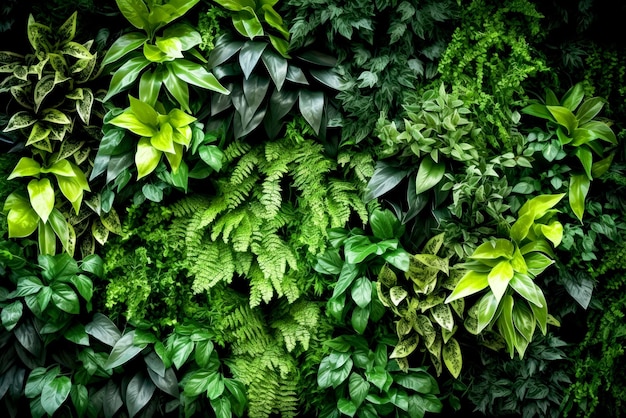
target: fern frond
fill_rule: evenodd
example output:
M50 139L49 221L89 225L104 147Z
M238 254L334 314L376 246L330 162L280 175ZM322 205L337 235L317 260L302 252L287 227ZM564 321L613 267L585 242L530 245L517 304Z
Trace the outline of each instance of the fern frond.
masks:
M252 147L250 144L242 140L235 140L228 145L224 151L225 160L229 163L242 156L249 152Z
M231 247L219 241L213 242L205 239L202 248L198 253L193 256L195 262L191 264L190 273L194 275L194 281L191 289L196 293L200 293L209 289L222 281L230 283L235 273L234 261Z
M241 253L248 251L252 241L253 232L258 229L256 223L257 219L255 215L250 212L252 211L246 210L244 216L241 220L235 231L233 232L231 240L234 251Z
M215 241L221 234L224 243L228 243L230 235L233 230L238 227L245 217L246 211L240 209L227 212L217 219L213 225L211 235L211 240Z
M254 173L249 176L242 179L241 183L237 184L229 183L224 184L221 188L224 194L224 199L229 209L234 209L243 204L250 196L259 179L258 173Z
M177 218L185 218L198 212L206 209L209 205L209 199L198 194L192 194L185 197L172 204L168 207Z
M253 149L241 157L235 166L230 177L230 182L234 185L238 185L242 183L247 178L257 169L261 160L260 149L258 147Z
M257 265L253 265L249 271L248 278L250 281L250 307L255 307L260 305L261 301L265 301L267 303L271 300L274 294L274 289L270 280L266 278L263 273Z
M262 194L260 200L265 209L265 213L264 218L273 218L278 214L283 200L280 182L282 178L276 175L271 178L268 177L262 184Z

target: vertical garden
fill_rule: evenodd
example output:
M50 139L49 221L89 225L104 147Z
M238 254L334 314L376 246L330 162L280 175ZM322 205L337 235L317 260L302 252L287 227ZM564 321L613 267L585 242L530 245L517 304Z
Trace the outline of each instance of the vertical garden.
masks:
M626 358L626 46L620 29L626 8L603 0L136 0L2 0L0 18L0 415L10 417L435 417L621 417L626 404Z

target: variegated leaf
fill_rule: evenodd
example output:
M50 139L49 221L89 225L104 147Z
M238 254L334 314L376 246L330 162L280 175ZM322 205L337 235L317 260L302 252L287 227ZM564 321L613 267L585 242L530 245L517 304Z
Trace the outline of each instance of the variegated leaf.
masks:
M52 53L48 54L49 62L53 69L57 72L63 74L67 74L69 69L67 62L63 56L59 54Z
M462 319L464 315L465 303L465 299L461 298L450 302L450 305L455 313Z
M43 124L38 122L33 125L27 141L25 146L29 146L48 139L51 130Z
M66 159L71 156L75 153L82 148L86 141L80 141L74 138L70 137L63 141L62 141L57 158L57 162L61 160Z
M28 38L31 45L35 51L48 51L51 49L48 41L48 37L52 36L52 31L50 27L37 23L34 19L33 15L31 14L28 19L27 32Z
M76 106L77 112L82 121L88 126L94 99L94 95L90 89L83 89L83 98L76 101Z
M0 63L4 64L8 64L17 62L21 62L24 60L24 56L20 54L14 52L8 51L0 51Z
M378 275L378 281L387 287L392 287L396 285L397 281L397 276L393 270L386 264L382 268Z
M442 245L443 245L445 233L441 233L435 236L434 236L424 245L423 249L423 253L436 255L439 251Z
M99 219L95 219L92 224L92 234L95 240L102 245L104 245L108 239L110 231L105 227Z
M52 143L51 142L49 138L49 137L45 139L36 143L32 144L33 147L46 152L48 153L52 153L53 151Z
M5 64L0 66L0 73L6 74L10 74L14 73L15 70L22 65L21 62L12 62L14 63Z
M401 338L405 336L410 333L413 329L410 322L405 319L406 318L402 318L396 322L396 332L399 338Z
M51 129L50 135L50 139L60 141L64 140L65 136L69 129L69 125L55 125L52 124L47 126Z
M60 52L65 55L67 55L79 59L89 59L93 58L92 53L82 45L76 42L71 41L71 42L66 43Z
M3 132L7 132L28 127L34 124L38 120L32 116L30 112L24 111L20 111L13 114Z
M80 252L83 259L89 255L94 254L95 250L95 240L93 236L89 235L88 235L83 238L82 239L80 245Z
M7 92L11 90L9 89L29 86L31 83L27 80L22 80L13 75L3 78L0 82L0 93Z
M386 295L384 290L383 289L381 282L376 282L376 285L377 293L382 304L386 307L390 307L391 305L391 301Z
M32 92L25 86L23 87L14 87L10 89L12 95L17 102L23 107L29 109L33 109L33 105L31 97Z
M58 39L62 42L66 42L70 41L74 38L76 31L77 12L74 12L58 29L56 34Z
M459 326L455 325L452 330L453 331L449 331L447 330L442 328L441 330L441 334L445 345L456 332Z
M441 335L439 334L435 334L435 338L431 344L427 346L428 351L433 355L440 359L441 357L441 350L443 345L443 341Z
M422 313L429 309L435 306L443 304L445 297L444 293L439 292L435 294L430 294L420 302L420 309Z
M398 365L399 369L406 373L407 372L408 372L409 367L409 363L407 358L405 357L401 358L397 358L395 359Z
M63 72L57 71L56 70L54 77L54 81L55 85L58 84L60 84L68 80L70 80L70 77Z
M14 69L13 73L14 77L15 77L21 80L29 82L28 81L28 76L30 72L29 70L29 66L25 65L19 65Z
M392 302L395 306L397 306L408 296L408 292L401 286L395 286L391 288L389 292L390 298Z
M449 260L446 258L442 258L435 255L429 254L414 254L415 259L427 266L438 270L444 272L447 276L449 273Z
M62 112L56 109L52 108L47 108L42 111L42 120L55 124L60 125L67 125L71 124L71 119L66 115Z
M35 112L39 112L39 108L43 101L54 88L54 76L50 74L43 77L39 80L35 86L33 95L34 95Z
M93 77L97 76L100 69L100 67L97 61L97 53L94 53L93 59L89 59L84 68L84 69L79 72L73 77L76 82L80 84L89 81Z
M442 368L442 363L440 357L438 357L430 353L430 358L433 365L435 369L437 376L440 376L442 372L443 366Z
M122 228L121 223L119 217L117 213L113 208L111 211L107 213L102 214L100 217L102 224L111 232L119 235L122 234Z
M449 331L452 331L454 324L454 319L449 305L445 304L440 304L435 306L431 309L431 313L436 322L443 328Z
M88 159L90 152L91 154L91 149L87 147L85 147L80 149L73 155L73 157L76 164L76 165L80 165L81 164Z
M407 357L409 355L417 348L419 340L418 334L413 334L407 338L403 340L399 341L390 356L390 359L401 358Z
M444 288L450 290L454 290L462 277L465 275L466 271L458 269L452 269L449 276L442 280L441 285Z
M417 326L413 328L424 338L426 346L431 346L434 342L437 334L435 329L431 321L427 316L423 315L418 315L416 322Z
M447 368L451 374L454 378L458 378L462 369L462 355L460 346L456 339L452 338L443 347L442 354L444 362Z

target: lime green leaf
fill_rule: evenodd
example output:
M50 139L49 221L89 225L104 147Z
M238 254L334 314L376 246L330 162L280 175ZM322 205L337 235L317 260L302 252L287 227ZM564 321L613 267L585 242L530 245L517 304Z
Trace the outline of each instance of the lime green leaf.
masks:
M554 221L547 225L541 225L541 232L547 239L551 241L556 248L561 242L563 235L563 226L559 221Z
M138 171L138 179L141 179L154 171L161 159L162 152L154 148L150 143L150 138L142 138L138 144L135 156L135 161Z
M179 40L181 44L182 51L186 51L201 43L202 41L202 37L200 33L196 30L191 25L183 23L177 23L165 29L163 33L164 38L175 38Z
M613 160L615 153L613 152L607 157L603 159L592 164L591 174L593 178L598 178L607 172Z
M228 10L237 12L241 11L245 7L255 7L256 5L255 0L213 0L217 3Z
M589 180L592 180L592 172L591 174L592 166L592 162L593 158L591 150L586 146L583 145L577 148L575 154L581 162L587 176Z
M521 112L529 115L542 118L551 121L555 121L555 120L550 111L548 111L547 107L544 105L536 103L537 104L532 104L525 107L521 110Z
M528 304L519 302L514 305L513 311L513 320L515 327L519 332L526 340L528 342L532 341L533 336L535 328L535 320L534 315ZM520 356L524 354L521 352Z
M439 325L444 329L448 331L452 332L454 325L454 319L449 305L445 304L438 304L430 309L432 316Z
M12 238L24 238L31 235L37 228L40 219L36 212L31 208L27 201L23 200L19 200L22 203L10 205L13 207L9 211L7 217L9 237ZM5 203L5 212L7 207Z
M162 71L152 70L148 70L141 75L139 86L139 99L143 102L151 106L155 105L157 101L159 92L163 83L163 76Z
M54 207L55 200L54 191L49 179L45 178L40 180L31 180L27 187L32 207L42 220L46 223L51 212Z
M57 36L60 41L63 42L71 41L74 37L76 32L76 24L77 12L75 12L57 29Z
M615 134L608 124L603 122L597 121L591 121L580 127L588 130L592 132L595 138L598 138L615 145L617 141Z
M498 302L499 302L506 291L509 282L514 275L514 271L509 261L501 261L495 266L491 270L488 275L488 282L492 291Z
M56 254L56 239L54 231L48 223L44 223L40 220L38 224L38 240L39 250L40 254L48 255L52 255Z
M169 118L169 122L173 127L180 128L185 127L190 124L197 120L196 118L192 116L187 114L180 109L174 108L168 114Z
M528 269L531 274L536 276L540 274L548 267L554 263L554 260L539 252L535 252L527 255L525 257Z
M224 159L224 154L220 148L214 145L204 145L200 146L198 150L200 158L208 165L216 171L219 172L222 167Z
M200 65L184 59L180 59L167 63L168 70L174 74L180 79L190 84L213 91L223 94L229 94L230 92L220 84L213 74Z
M588 193L590 186L590 180L585 174L581 174L571 176L569 183L569 191L568 195L569 199L569 204L577 218L582 222L582 220L585 208L585 199Z
M416 177L416 195L422 193L430 189L440 182L445 173L445 164L441 162L435 163L431 157L427 155L421 160Z
M73 207L78 215L80 208L80 204L82 201L83 194L83 190L81 186L77 180L73 177L57 176L57 181L63 195L67 198L69 202L74 203Z
M182 42L177 38L169 38L157 37L155 43L156 47L168 57L168 60L175 59L179 59L184 57L182 53Z
M70 125L72 122L70 118L64 113L56 109L52 108L47 108L42 111L41 116L42 114L41 120L52 123L62 125Z
M151 137L157 133L156 124L154 126L148 125L139 120L137 116L129 111L126 111L110 120L109 123L116 126L130 130L134 134L144 137Z
M91 233L95 240L102 245L103 245L107 242L110 231L103 225L100 219L96 219L92 224Z
M143 0L116 0L117 6L127 20L135 27L139 29L144 29L149 32L150 27L148 20L149 12L147 7Z
M565 127L570 135L573 134L574 130L578 127L578 121L572 111L565 107L561 106L546 106L548 110L553 116L557 123Z
M264 36L264 31L262 25L257 16L253 8L245 5L239 13L232 18L233 24L240 34L251 39L257 36Z
M499 238L497 239L493 239L482 244L476 248L470 257L472 259L483 260L494 260L503 257L509 260L513 258L514 248L513 243L508 240Z
M513 259L511 260L511 264L515 272L520 272L518 273L526 274L527 272L527 267L523 255L520 250L518 246L515 246L515 250L513 255Z
M44 141L49 141L49 138L52 131L49 127L42 123L37 122L33 126L27 140L26 145L27 146L33 145L37 147Z
M31 176L37 176L41 171L41 165L33 159L26 157L22 157L18 162L16 166L7 179L10 180L14 178L20 177Z
M150 105L143 102L129 95L130 109L136 120L145 125L151 127L156 127L158 124L158 114L156 110ZM148 136L148 134L134 132L139 135Z
M131 32L118 37L108 50L101 65L104 66L118 60L139 47L147 40L147 36L145 34L138 32Z
M602 109L606 101L606 100L600 97L595 97L584 101L576 113L576 117L579 121L579 125L583 125L591 120L597 116Z
M513 358L516 339L516 332L513 323L512 313L514 304L514 301L511 295L506 295L502 300L502 311L497 321L498 328L501 334L504 338L507 345L510 356Z
M489 286L488 278L488 274L484 273L481 273L470 270L462 277L450 295L446 299L445 303L448 303L454 300L466 297L479 292Z
M162 63L168 61L170 61L174 58L171 58L164 52L156 46L148 43L144 43L142 48L145 58L151 62Z
M38 113L39 107L47 95L54 89L55 85L55 75L49 74L44 76L39 80L35 86L33 93L33 98L35 106L34 109Z
M173 137L173 131L172 127L169 123L161 124L159 131L150 139L151 146L160 151L170 153L174 153L175 151Z
M71 227L66 220L59 210L55 208L51 213L49 219L49 223L52 229L56 235L59 239L65 251L71 254L73 251L72 246L70 240L70 233L69 228Z
M43 386L41 394L41 404L43 408L48 414L53 415L59 408L67 398L70 392L72 385L70 379L66 376L61 376L53 378L53 380Z
M477 318L478 322L478 326L476 330L476 334L480 333L484 329L491 324L496 314L500 301L496 297L492 291L488 291L476 304Z

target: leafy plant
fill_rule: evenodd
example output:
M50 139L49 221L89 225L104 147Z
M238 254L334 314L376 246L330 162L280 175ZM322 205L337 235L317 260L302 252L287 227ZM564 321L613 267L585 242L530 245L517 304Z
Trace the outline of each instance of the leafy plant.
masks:
M387 265L382 268L378 276L377 292L384 305L393 311L395 317L400 317L395 326L399 341L390 357L396 359L401 370L409 371L409 357L419 346L421 338L438 375L442 375L443 363L454 378L458 378L462 368L462 355L460 346L454 335L458 329L453 313L462 320L464 313L464 300L458 299L449 304L444 304L448 291L454 288L462 272L449 269L449 259L438 256L444 241L444 234L438 234L430 239L424 246L421 253L411 256L409 268L404 274L404 280L399 280L397 274ZM444 276L438 278L442 272Z
M202 58L194 48L202 41L199 32L189 25L184 23L169 24L181 17L197 4L199 0L171 0L162 4L150 1L147 5L143 0L116 0L117 5L124 16L134 27L144 32L132 32L122 35L111 46L104 58L102 65L114 64L125 57L125 62L114 71L109 89L103 100L106 101L115 95L133 86L139 78L139 100L153 107L158 99L160 90L164 87L184 111L190 112L189 99L189 85L225 94L229 93L202 64L192 61L189 56ZM142 52L135 51L141 47Z
M470 332L477 334L489 326L490 330L495 325L499 334L504 338L509 353L512 359L516 350L521 358L532 338L537 324L545 336L548 322L547 303L541 289L533 282L534 278L554 263L552 249L549 242L556 247L560 244L563 232L563 225L554 218L556 210L552 209L565 195L559 195L541 195L528 200L518 212L518 218L510 229L510 239L500 238L492 239L478 246L466 262L461 265L466 271L444 302L448 303L472 295L488 288L487 292L469 310L465 325ZM522 300L516 300L517 295L522 296Z
M604 106L604 100L599 97L590 98L584 101L584 92L581 82L570 88L559 101L552 90L547 90L545 104L534 103L523 108L521 112L547 120L551 128L556 130L557 139L550 141L544 154L550 161L561 159L567 156L575 157L581 162L583 173L574 173L569 178L569 187L568 196L570 206L578 219L582 222L585 206L585 199L589 190L592 179L600 176L608 170L614 154L605 155L605 148L601 145L600 140L616 145L617 141L609 123L595 119ZM601 160L593 162L593 156L594 152ZM563 150L565 155L559 153Z
M389 210L383 211L376 209L371 213L369 224L372 230L373 236L366 235L364 231L354 227L350 231L343 229L332 229L328 231L333 248L320 255L314 268L320 273L329 275L338 276L333 292L327 303L327 312L339 322L343 322L351 309L351 325L358 334L363 334L367 327L369 319L376 321L381 318L384 312L377 297L377 292L370 277L377 274L384 263L388 262L400 269L406 271L409 267L409 254L399 244L398 237L402 235L404 228ZM343 247L344 260L340 254L340 247Z
M396 362L388 362L388 339L380 339L373 351L370 347L366 339L360 336L343 335L323 343L329 350L329 354L324 357L319 366L317 377L318 385L323 389L335 389L332 401L319 406L319 417L338 417L342 415L355 416L386 416L393 413L401 417L423 417L426 412L442 412L442 403L438 398L439 390L436 380L423 368L411 368L404 372L398 370Z

